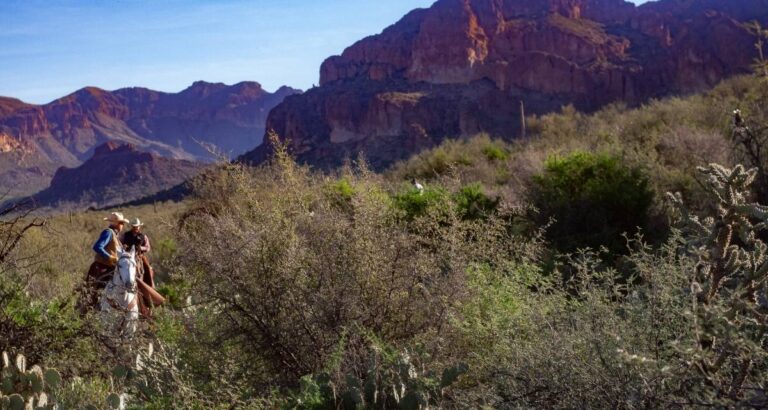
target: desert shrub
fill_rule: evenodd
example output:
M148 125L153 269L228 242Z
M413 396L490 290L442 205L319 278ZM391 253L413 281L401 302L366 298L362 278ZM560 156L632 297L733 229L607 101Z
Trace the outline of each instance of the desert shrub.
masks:
M407 192L390 200L381 178L362 168L343 177L354 195L349 198L349 209L340 209L322 181L325 177L312 173L280 155L273 164L256 170L242 169L224 207L219 206L215 215L203 212L186 220L180 244L186 251L181 268L192 287L193 297L205 306L204 326L199 327L198 341L215 344L218 350L232 349L237 352L239 363L249 363L248 376L256 388L266 389L266 382L294 388L302 376L327 371L336 386L347 386L348 374L365 381L374 339L399 350L417 345L437 370L454 365L439 341L450 325L450 317L467 295L465 269L477 260L493 264L511 257L520 240L510 237L500 219L490 217L483 223L464 221L450 195L441 191ZM467 206L478 201L476 197L467 195Z
M481 185L476 183L461 188L454 196L458 213L463 219L474 220L487 217L496 210L500 202L500 198L491 198L484 193Z
M669 406L685 394L676 383L680 382L678 367L664 368L674 361L674 344L679 340L689 340L693 335L692 329L684 314L686 268L692 266L678 259L673 252L655 255L641 249L629 256L644 279L644 285L623 285L615 281L615 272L601 268L600 256L590 253L579 254L568 262L573 279L566 288L533 277L537 292L530 292L531 277L527 275L494 280L503 285L490 294L495 299L514 300L514 305L507 301L506 316L489 310L494 318L490 330L468 321L466 331L484 335L487 355L470 362L470 367L486 371L474 376L479 383L488 382L494 387L481 397L497 407L550 408L628 408ZM503 335L506 341L504 346L493 346L489 339L495 334ZM664 275L655 276L656 269L664 269ZM669 377L662 379L657 376L669 372ZM469 336L470 344L476 338Z
M430 186L423 191L414 188L410 188L404 192L394 195L393 205L403 213L405 219L411 221L416 218L428 215L429 213L438 214L448 210L448 206L449 197L446 191L439 187L434 187Z
M584 152L576 152L564 157L552 157L546 162L544 171L533 178L529 192L530 202L539 210L534 216L541 225L554 218L554 222L547 231L547 237L560 252L571 252L580 248L598 248L604 245L614 252L620 252L625 248L622 233L633 234L647 225L654 196L649 187L648 179L641 170L623 165L618 158L603 154L592 154Z
M456 351L468 351L470 374L454 401L464 407L583 408L683 408L700 406L726 408L765 407L765 371L768 358L764 342L765 324L762 318L765 293L765 246L757 235L768 215L766 207L748 202L747 188L757 173L738 167L731 169L714 165L704 169L706 186L719 207L712 216L696 217L687 213L678 195L673 197L683 219L683 231L677 231L657 250L636 238L630 241L629 253L621 260L639 280L618 282L615 270L605 267L599 254L591 251L576 252L560 265L572 275L564 285L541 274L540 266L517 263L499 267L480 265L470 271L469 282L473 297L467 300L456 317L458 333L452 339Z
M492 181L496 170L510 158L511 146L504 141L492 139L483 133L470 139L448 139L435 148L424 151L403 162L394 165L387 173L394 180L404 180L414 178L421 180L437 181L449 176L465 176L469 179Z
M166 299L165 306L174 309L181 309L187 305L186 297L189 295L189 286L184 280L179 279L177 280L170 280L156 286L156 290Z
M341 209L346 210L351 209L351 205L355 192L353 187L347 178L342 178L338 180L330 183L329 182L327 194L331 202Z
M509 155L503 148L498 146L494 144L488 144L482 148L482 152L488 160L493 161L504 161L508 159Z

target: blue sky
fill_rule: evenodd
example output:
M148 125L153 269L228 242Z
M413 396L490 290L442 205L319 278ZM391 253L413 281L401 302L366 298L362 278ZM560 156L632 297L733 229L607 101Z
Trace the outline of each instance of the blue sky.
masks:
M246 80L259 81L269 91L284 85L305 89L318 82L320 64L327 56L338 54L358 39L379 32L413 8L430 6L434 0L13 0L0 0L0 95L11 96L33 103L44 103L88 85L111 90L128 86L143 86L158 90L176 92L199 80L231 84Z

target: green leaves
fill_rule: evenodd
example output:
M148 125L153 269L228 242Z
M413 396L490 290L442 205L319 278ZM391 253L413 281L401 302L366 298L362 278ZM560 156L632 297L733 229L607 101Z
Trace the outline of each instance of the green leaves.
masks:
M466 220L476 220L485 218L494 212L497 208L500 202L500 198L491 198L485 194L480 184L472 184L461 188L454 198L459 215Z
M575 152L565 157L552 157L547 160L543 172L533 177L528 193L529 199L538 211L533 217L541 226L555 220L547 232L548 238L560 252L569 252L588 247L594 249L605 246L615 253L622 253L625 249L624 233L634 234L639 227L647 232L650 208L654 197L648 178L640 169L627 166L617 158L606 154L595 154L584 152Z
M409 221L425 216L433 212L437 214L442 214L449 211L449 197L447 192L440 188L435 188L428 186L423 192L413 188L394 196L394 206L405 213L404 218Z

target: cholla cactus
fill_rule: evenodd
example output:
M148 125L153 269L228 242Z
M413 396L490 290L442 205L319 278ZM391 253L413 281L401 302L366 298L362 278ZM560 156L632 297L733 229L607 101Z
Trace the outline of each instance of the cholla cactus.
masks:
M768 203L768 169L765 168L768 161L768 126L751 120L739 109L735 109L732 116L733 120L732 127L731 140L734 145L736 155L739 161L744 162L749 167L756 167L757 173L755 182L752 186L752 190L755 194L758 202L764 203Z
M18 355L13 362L7 353L3 352L2 356L3 366L0 375L0 408L13 410L40 409L54 409L53 392L61 383L61 376L58 371L51 369L44 370L38 366L33 366L27 370L26 358L22 355Z
M692 280L691 290L695 294L694 309L699 335L699 350L694 354L698 357L690 363L703 375L707 384L715 387L719 396L737 398L753 370L757 361L765 362L765 351L762 347L768 326L766 319L766 306L762 305L760 294L764 295L768 276L768 247L760 238L760 233L766 229L768 221L768 207L750 201L749 187L757 176L757 169L746 170L741 164L731 169L715 164L698 170L706 176L706 186L716 204L716 214L702 219L687 212L680 194L667 194L682 215L682 228L688 239L688 246L698 259L697 268Z

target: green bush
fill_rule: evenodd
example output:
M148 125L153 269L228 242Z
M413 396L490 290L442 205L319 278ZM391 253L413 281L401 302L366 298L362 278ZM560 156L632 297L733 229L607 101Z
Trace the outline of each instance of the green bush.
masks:
M327 193L329 200L341 209L349 210L351 206L351 202L355 194L354 188L347 178L342 178L329 184Z
M394 206L399 210L404 212L404 218L409 221L419 217L425 216L431 211L447 209L448 194L443 189L428 187L423 191L413 188L394 196Z
M533 177L529 192L529 199L539 212L533 216L543 225L554 219L547 232L547 237L558 251L571 252L581 248L597 248L603 245L613 252L621 253L625 247L622 234L626 233L631 235L647 227L654 196L647 177L640 169L627 167L617 158L609 155L576 152L564 157L551 157L546 161L544 172Z
M482 148L482 152L486 157L489 161L504 161L508 159L509 155L504 149L496 145L493 144L489 144Z
M454 197L459 215L466 220L474 220L481 219L486 217L496 210L500 202L500 198L491 198L484 193L481 185L477 183L463 187Z

